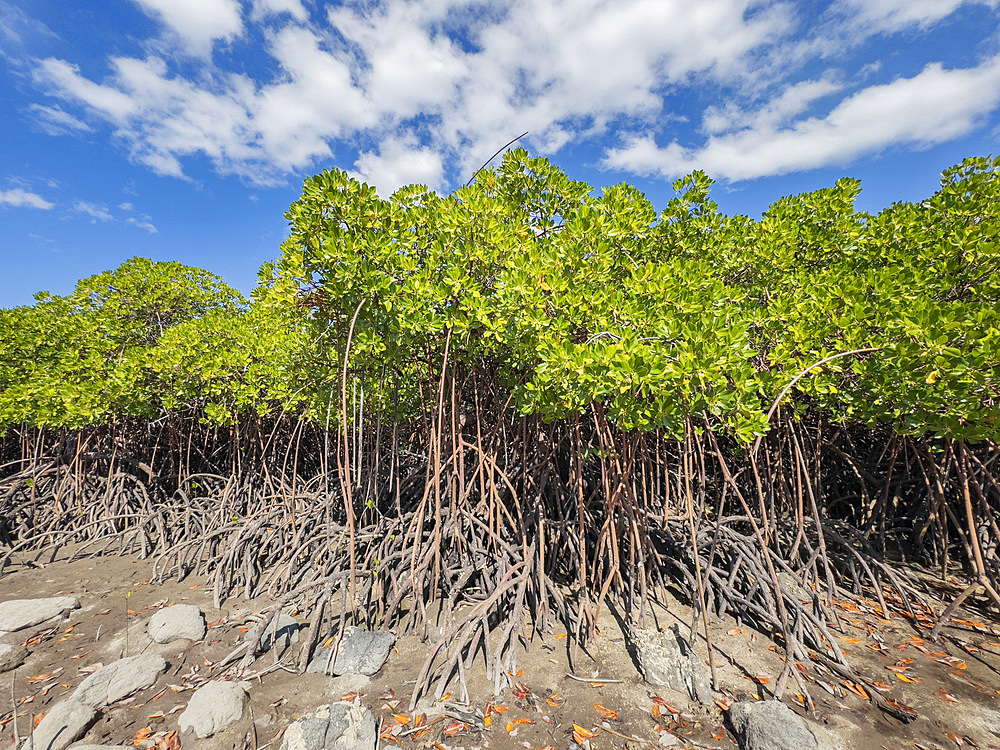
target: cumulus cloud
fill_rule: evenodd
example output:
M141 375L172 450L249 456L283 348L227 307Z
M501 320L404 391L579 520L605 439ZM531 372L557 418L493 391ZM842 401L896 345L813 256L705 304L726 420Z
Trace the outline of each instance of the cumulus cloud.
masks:
M0 206L21 207L27 207L45 210L49 210L53 208L55 204L43 198L37 194L21 188L16 188L8 190L0 190Z
M414 138L386 140L381 144L378 153L369 151L362 154L355 163L356 176L363 181L375 186L381 196L386 197L403 185L418 184L427 186L433 190L443 188L444 169L441 155L429 147L421 147Z
M205 56L210 53L215 40L232 40L242 32L243 26L239 0L134 0L148 14L162 21L182 47L193 55Z
M176 45L150 39L142 56L108 58L107 76L84 75L74 61L50 57L35 64L34 81L62 103L46 119L75 118L74 106L87 114L86 123L106 122L134 160L161 175L185 178L186 162L207 157L217 172L262 185L277 184L322 162L348 166L386 192L409 179L443 187L463 181L498 145L527 129L527 147L551 156L568 145L609 137L620 146L605 153L603 165L642 174L673 174L697 167L734 180L842 162L895 145L922 146L968 132L997 105L994 63L958 71L930 64L921 74L888 82L877 61L852 73L829 62L838 46L858 44L867 34L929 28L954 12L964 0L842 0L825 13L816 29L802 29L802 5L785 0L562 0L410 0L386 3L350 0L320 8L294 0L134 0L164 24ZM700 145L669 137L682 116L676 101L728 102L703 108ZM219 43L253 39L269 73L252 78L234 56L211 55ZM1000 0L980 0L978 4L999 7Z
M299 0L254 0L251 13L251 20L256 22L269 16L279 15L285 12L298 22L303 23L307 21L309 17L308 13Z
M846 98L823 117L808 117L792 121L774 117L771 108L745 117L746 127L709 137L701 147L688 148L675 141L661 148L650 134L629 139L623 147L608 150L603 165L640 174L673 177L701 168L714 176L736 181L841 163L897 145L924 147L956 138L971 131L983 117L1000 106L1000 56L972 68L947 70L939 63L930 64L914 77L897 79L888 84L869 86Z

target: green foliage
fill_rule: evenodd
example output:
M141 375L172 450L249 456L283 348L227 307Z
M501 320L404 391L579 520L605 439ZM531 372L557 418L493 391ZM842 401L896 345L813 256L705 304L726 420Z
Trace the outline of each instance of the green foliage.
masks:
M235 314L245 305L240 295L210 273L176 263L157 263L136 257L115 270L82 280L66 298L40 292L35 306L3 310L0 321L0 425L29 424L45 427L78 427L97 424L119 416L157 416L162 398L154 376L157 342L174 327L220 314Z
M442 197L419 185L403 188L387 199L338 170L310 177L287 214L291 232L276 263L266 265L250 304L216 277L199 269L135 258L116 270L83 280L67 298L40 293L36 306L0 310L0 425L83 426L122 416L186 415L216 424L293 409L324 421L343 384L346 351L349 384L365 383L367 402L405 419L428 413L443 364L454 374L494 388L495 401L550 420L571 418L598 405L623 429L680 434L692 416L747 443L767 429L765 415L778 394L802 371L812 368L786 399L786 408L822 410L836 421L890 424L902 434L997 440L1000 391L1000 160L972 158L944 173L940 190L920 204L900 203L872 216L854 210L860 183L845 178L829 188L779 200L758 220L722 215L710 196L712 181L699 171L675 183L676 196L659 215L643 194L624 183L597 192L518 148L467 186ZM811 367L828 356L860 349L873 350Z
M710 197L711 180L699 172L677 182L677 196L658 217L646 197L627 185L612 186L599 195L543 160L514 149L497 168L480 172L475 183L443 198L420 187L405 188L386 200L342 172L328 171L310 179L288 214L293 228L283 254L298 259L298 281L310 294L315 331L334 331L337 355L328 358L327 377L334 382L351 321L357 311L349 368L372 379L386 365L401 376L403 392L414 394L439 371L447 341L449 362L457 371L491 373L510 390L520 411L555 419L570 417L599 402L622 429L662 429L679 436L688 417L697 416L747 442L767 428L764 416L777 394L801 372L833 354L874 347L878 351L834 360L799 382L791 398L794 408L819 408L842 421L887 422L903 433L978 439L997 436L997 162L975 158L944 174L941 191L921 205L899 204L874 217L854 211L860 183L845 179L827 189L780 200L759 221L721 215Z

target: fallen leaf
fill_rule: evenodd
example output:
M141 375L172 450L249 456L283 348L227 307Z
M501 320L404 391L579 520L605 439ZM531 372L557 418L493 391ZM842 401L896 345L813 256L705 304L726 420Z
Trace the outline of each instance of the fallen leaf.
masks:
M679 709L669 704L663 699L657 696L653 696L652 699L653 703L658 705L672 714L679 714Z
M957 745L962 746L965 744L964 739L961 735L955 733L949 732L945 734L949 739Z
M397 713L392 715L398 725L406 725L410 723L411 719L409 715L401 713Z
M935 693L935 696L943 700L956 703L960 703L962 702L949 693L941 692Z
M610 721L616 720L618 715L616 711L608 708L600 703L594 703L594 709L606 719Z
M852 691L852 692L866 700L870 700L870 697L862 686L853 682L845 680L843 684L848 689Z

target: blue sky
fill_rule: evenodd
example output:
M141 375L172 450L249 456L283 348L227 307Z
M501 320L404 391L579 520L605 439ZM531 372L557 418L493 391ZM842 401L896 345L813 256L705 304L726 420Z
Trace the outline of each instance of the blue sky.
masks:
M462 182L497 148L524 130L531 133L520 144L596 186L630 181L663 209L678 175L702 168L718 181L713 195L726 212L757 216L780 196L830 185L842 175L863 180L859 209L875 211L897 200L919 200L935 191L940 171L970 155L996 154L1000 129L1000 0L840 0L836 2L745 0L352 0L325 3L318 0L0 0L0 306L31 304L34 291L68 294L76 281L139 255L204 267L249 293L261 263L276 257L287 227L283 214L306 177L328 167L344 168L388 193L415 181L445 192Z

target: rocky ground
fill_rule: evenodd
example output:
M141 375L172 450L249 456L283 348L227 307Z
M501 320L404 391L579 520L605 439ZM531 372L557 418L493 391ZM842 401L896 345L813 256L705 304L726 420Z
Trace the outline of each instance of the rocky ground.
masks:
M530 748L724 748L909 748L1000 747L1000 626L975 609L965 608L937 643L925 640L931 613L918 613L918 622L865 599L839 601L840 645L865 682L848 679L817 665L800 665L817 709L806 710L792 680L780 706L769 699L782 667L779 652L764 635L730 619L712 624L718 691L710 691L705 640L697 638L692 657L670 653L688 632L691 612L679 604L653 609L645 633L624 634L615 612L605 610L598 622L600 635L586 650L576 649L564 632L536 633L499 695L485 678L480 658L466 670L468 696L453 682L409 708L413 685L432 646L425 639L358 632L345 636L331 675L290 671L299 647L290 641L306 626L306 615L289 606L278 633L249 668L238 671L238 659L226 660L270 613L270 600L230 600L217 610L203 578L151 584L152 562L125 556L70 560L64 555L41 566L16 556L0 578L0 631L0 704L0 742L9 747L62 748L90 745L150 748L343 748ZM880 711L866 698L873 689L917 716L907 724ZM329 634L323 633L319 660L332 654ZM639 669L675 687L645 683Z

